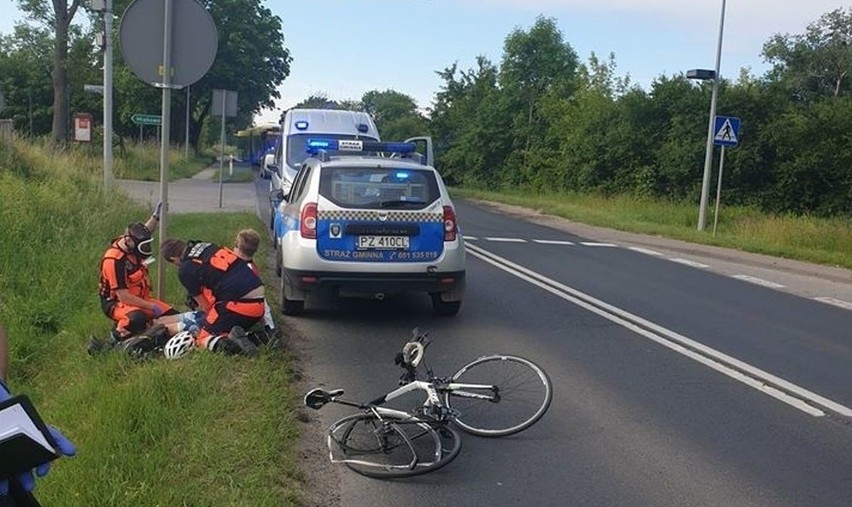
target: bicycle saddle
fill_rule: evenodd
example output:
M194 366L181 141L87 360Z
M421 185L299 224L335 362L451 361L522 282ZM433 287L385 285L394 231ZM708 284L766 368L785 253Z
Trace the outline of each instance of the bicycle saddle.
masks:
M315 388L307 393L304 398L304 404L310 408L318 410L327 403L332 401L337 397L344 393L344 389L337 389L329 391L319 388Z

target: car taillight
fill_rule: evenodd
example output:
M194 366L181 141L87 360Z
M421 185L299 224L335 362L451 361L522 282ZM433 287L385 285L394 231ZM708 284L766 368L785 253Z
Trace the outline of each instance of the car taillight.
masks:
M307 203L302 210L300 218L300 233L303 238L312 239L316 239L317 215L317 203Z
M454 210L451 206L444 206L443 209L444 237L444 241L455 241L456 239L458 230Z

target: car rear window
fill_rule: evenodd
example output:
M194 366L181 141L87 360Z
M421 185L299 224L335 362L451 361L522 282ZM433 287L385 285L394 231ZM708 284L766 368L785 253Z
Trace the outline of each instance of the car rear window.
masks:
M346 208L373 209L422 209L441 197L434 173L429 169L341 167L323 167L320 179L320 194L337 205Z

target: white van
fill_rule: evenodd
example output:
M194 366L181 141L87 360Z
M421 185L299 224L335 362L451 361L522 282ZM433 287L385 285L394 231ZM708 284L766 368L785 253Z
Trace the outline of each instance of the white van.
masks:
M301 164L308 156L305 144L308 138L341 139L360 139L368 141L380 141L379 133L371 116L364 112L341 110L307 109L291 109L285 113L281 128L282 141L273 162L267 165L272 169L272 189L280 189L291 183Z
M364 112L341 110L311 109L292 109L285 112L281 127L281 142L276 153L266 155L263 165L271 174L270 191L270 228L272 224L275 210L280 202L275 201L276 190L282 190L286 195L301 164L309 156L305 144L309 138L340 139L359 139L367 141L380 141L379 133L371 116Z

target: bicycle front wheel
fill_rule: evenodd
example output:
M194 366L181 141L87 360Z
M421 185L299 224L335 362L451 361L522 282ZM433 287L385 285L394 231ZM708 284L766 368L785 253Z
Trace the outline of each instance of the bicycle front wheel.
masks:
M329 430L328 439L331 461L341 462L357 473L374 478L400 478L409 477L432 471L442 467L457 457L461 446L461 439L456 431L444 425L436 426L432 423L415 418L384 415L380 417L373 413L361 413L346 417L334 423Z
M549 408L552 398L552 384L544 370L531 361L520 357L504 355L494 355L479 358L462 367L453 375L444 391L445 403L457 412L454 418L455 423L465 431L475 435L487 437L502 437L523 431L538 421Z

